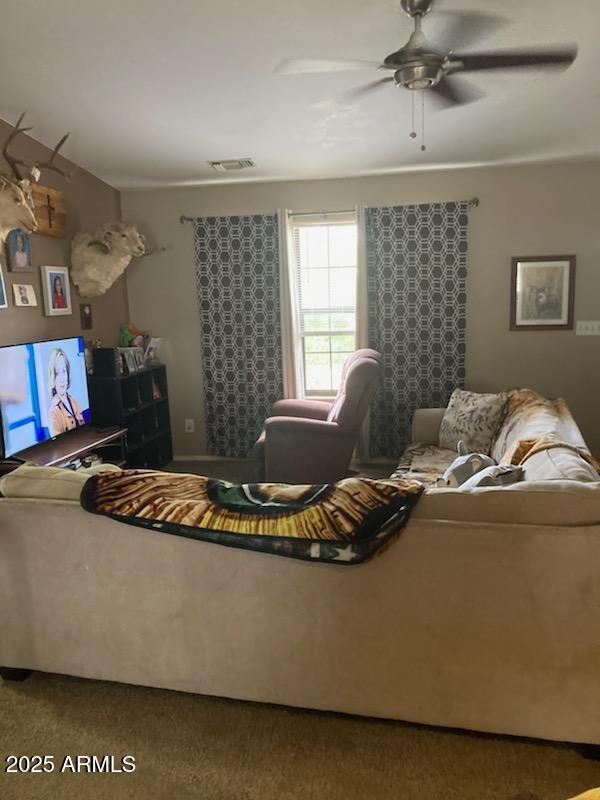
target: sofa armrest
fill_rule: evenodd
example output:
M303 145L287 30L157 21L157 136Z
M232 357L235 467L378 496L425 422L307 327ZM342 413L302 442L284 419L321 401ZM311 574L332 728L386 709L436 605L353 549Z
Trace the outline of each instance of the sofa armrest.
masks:
M439 433L442 419L446 410L445 408L425 408L416 410L413 417L412 432L412 439L413 443L439 445Z
M326 420L332 405L331 402L312 400L290 399L285 399L274 402L270 416L302 418L320 420Z

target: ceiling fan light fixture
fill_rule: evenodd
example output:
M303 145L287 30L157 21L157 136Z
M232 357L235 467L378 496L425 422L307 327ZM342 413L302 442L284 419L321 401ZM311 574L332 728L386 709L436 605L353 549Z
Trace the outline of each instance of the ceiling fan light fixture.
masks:
M423 16L430 12L434 0L401 0L401 5L404 11L411 17Z
M436 85L443 76L443 71L438 64L433 65L421 64L400 68L395 74L395 78L397 83L411 90L424 90Z
M406 84L407 88L414 90L423 90L428 88L434 84L430 79L417 79Z

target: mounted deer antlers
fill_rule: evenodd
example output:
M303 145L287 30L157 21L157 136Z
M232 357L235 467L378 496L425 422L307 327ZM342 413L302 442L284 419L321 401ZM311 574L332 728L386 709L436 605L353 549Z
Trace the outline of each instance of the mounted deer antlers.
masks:
M54 164L54 160L70 134L63 136L53 150L48 161L21 160L9 153L9 147L19 134L29 131L32 127L22 127L25 111L20 117L16 125L7 138L2 150L2 154L13 172L12 176L0 173L0 242L3 242L10 231L16 228L21 228L31 232L36 231L37 223L31 191L31 182L38 183L43 168L59 174L68 180L72 177ZM19 167L25 167L27 171L26 176L22 174Z
M53 150L50 158L46 161L21 160L16 158L9 153L8 149L11 143L16 139L19 134L27 132L31 130L31 126L21 128L21 124L27 112L23 112L19 118L13 130L9 135L4 145L2 152L5 159L10 166L17 181L22 181L25 177L20 171L18 167L20 166L28 168L28 178L34 182L38 182L42 169L48 169L57 173L69 180L72 175L60 169L53 163L56 156L68 138L70 133L65 134L59 141Z
M23 112L12 131L9 135L4 145L2 152L5 159L11 168L17 181L23 180L23 176L18 169L18 164L22 163L13 158L8 151L8 149L13 140L21 133L31 130L31 127L20 128L21 124L26 112Z

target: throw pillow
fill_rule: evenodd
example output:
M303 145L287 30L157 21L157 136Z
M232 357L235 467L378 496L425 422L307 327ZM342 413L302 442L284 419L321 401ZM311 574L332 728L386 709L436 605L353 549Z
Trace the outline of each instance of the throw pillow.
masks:
M456 389L452 394L440 426L439 447L455 450L462 439L468 451L475 453L484 453L489 454L491 443L500 422L507 399L507 393L494 394L490 393L481 394L460 389Z
M523 476L523 468L518 466L510 465L496 465L483 469L475 474L460 486L460 490L466 490L478 487L497 486L505 486L522 480Z

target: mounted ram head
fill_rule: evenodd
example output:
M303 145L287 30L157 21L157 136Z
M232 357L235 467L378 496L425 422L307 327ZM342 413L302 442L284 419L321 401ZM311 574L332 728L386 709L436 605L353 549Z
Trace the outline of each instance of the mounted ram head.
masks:
M64 135L53 150L49 159L45 161L22 160L15 157L9 152L9 148L19 134L29 131L32 127L20 127L25 115L25 111L9 135L3 147L2 153L12 172L12 176L0 172L0 242L4 242L9 232L17 227L34 233L38 224L35 214L31 188L32 183L37 183L43 170L50 170L68 179L71 177L54 164L54 160L70 134Z
M146 254L145 239L134 226L119 222L103 224L93 234L85 233L78 234L73 238L71 246L71 278L77 286L82 297L96 297L105 293L124 272L133 257L139 257Z

